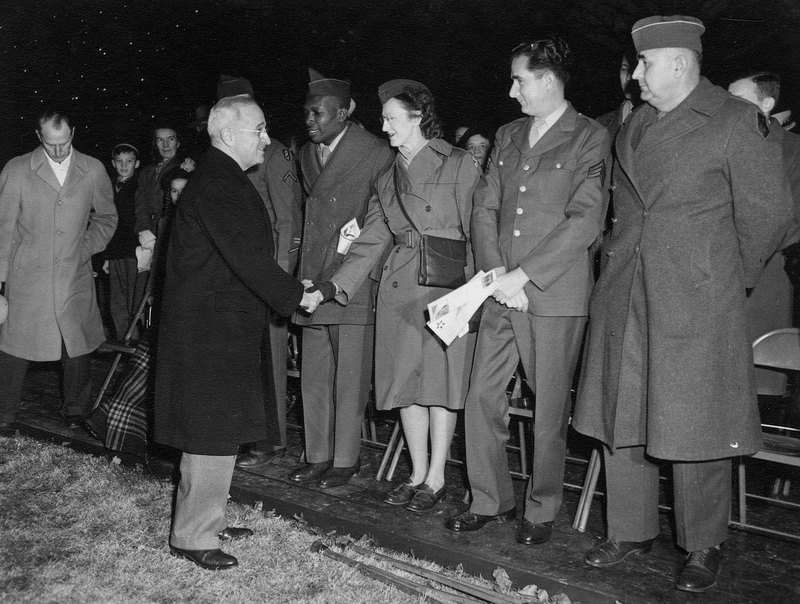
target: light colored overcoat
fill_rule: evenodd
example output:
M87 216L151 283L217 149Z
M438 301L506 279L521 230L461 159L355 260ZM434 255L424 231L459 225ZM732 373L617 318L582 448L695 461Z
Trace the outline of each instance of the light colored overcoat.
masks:
M418 285L419 239L413 232L413 248L405 244L405 233L414 230L402 212L395 193L394 170L401 170L398 179L404 207L416 225L424 234L467 241L469 260L464 268L466 280L474 275L469 228L473 193L481 173L470 154L440 139L432 139L412 160L408 172L398 164L380 176L370 202L362 233L352 245L342 266L332 278L345 292L336 299L343 302L358 291L372 269L384 258L373 276L380 276L376 314L375 369L376 401L380 410L416 404L463 408L467 391L476 335L470 332L447 347L425 326L428 320L427 305L451 290Z
M17 357L35 361L50 361L60 359L62 337L69 357L92 353L105 338L96 298L91 261L92 255L102 251L114 233L118 216L113 201L113 189L106 171L99 161L74 149L64 184L60 185L47 159L44 149L40 146L32 152L10 160L0 175L0 282L5 281L9 308L8 320L0 329L0 350Z
M761 441L754 385L752 353L745 322L745 289L754 286L765 264L791 223L792 209L777 137L764 135L765 122L754 105L738 99L704 79L680 105L657 120L657 110L645 103L624 124L616 140L617 161L613 172L615 215L611 236L603 243L603 267L590 301L590 326L573 424L581 432L601 440L611 448L646 444L648 455L662 459L692 461L716 459L758 451Z

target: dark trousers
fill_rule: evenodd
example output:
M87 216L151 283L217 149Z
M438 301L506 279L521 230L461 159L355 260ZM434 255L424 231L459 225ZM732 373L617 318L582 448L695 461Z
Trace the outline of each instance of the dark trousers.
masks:
M122 340L139 305L144 287L137 288L137 279L138 275L137 258L129 258L113 259L109 261L109 307L116 334L117 339ZM138 334L135 330L131 337L138 340ZM142 281L146 280L147 273L143 273Z
M62 352L61 361L63 372L63 393L62 404L60 412L63 417L72 416L85 416L91 409L90 382L91 372L89 355L81 355L73 358L69 358L62 342ZM0 422L14 422L22 401L24 381L30 361L0 351Z
M534 417L534 442L531 472L525 497L524 518L535 523L554 521L562 501L567 429L571 404L570 388L579 353L586 320L584 316L553 317L532 315L507 308L489 299L484 307L473 364L473 371L465 407L465 421L468 474L473 500L470 510L475 514L494 515L515 507L515 496L509 470L506 446L509 439L509 418L506 388L521 360L528 382L536 394Z
M355 464L359 455L364 411L368 401L372 376L374 325L324 325L317 327L303 327L301 384L304 416L306 459L309 463L319 463L332 460L335 467L349 467Z
M262 341L262 361L261 365L262 385L264 394L267 438L251 445L250 450L256 452L269 452L286 447L286 401L287 379L288 341L288 325L284 319L273 318L265 331Z
M718 545L726 539L731 496L731 458L717 460L693 462L672 462L674 489L674 507L678 545L688 552L704 549ZM607 491L608 538L620 541L644 541L656 537L659 533L658 503L659 493L659 465L646 456L644 446L617 448L613 453L604 448Z

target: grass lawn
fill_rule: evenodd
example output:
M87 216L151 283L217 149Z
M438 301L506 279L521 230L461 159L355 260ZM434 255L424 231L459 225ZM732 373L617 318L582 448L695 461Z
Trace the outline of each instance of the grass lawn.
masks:
M249 525L256 533L253 538L224 544L224 550L240 558L240 567L228 571L210 572L168 554L168 539L173 487L170 481L157 480L137 469L126 468L101 459L23 437L0 438L0 603L161 603L278 602L361 603L393 603L422 601L363 576L357 571L309 550L317 537L299 522L289 521L254 508L232 503L228 507L229 525Z

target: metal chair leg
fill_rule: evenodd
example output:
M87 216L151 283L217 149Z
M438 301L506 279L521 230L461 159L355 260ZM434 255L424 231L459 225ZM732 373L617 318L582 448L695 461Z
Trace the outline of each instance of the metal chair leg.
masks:
M593 449L588 465L583 488L576 511L572 527L580 532L584 532L588 521L588 517L593 499L601 467L600 457L598 449Z

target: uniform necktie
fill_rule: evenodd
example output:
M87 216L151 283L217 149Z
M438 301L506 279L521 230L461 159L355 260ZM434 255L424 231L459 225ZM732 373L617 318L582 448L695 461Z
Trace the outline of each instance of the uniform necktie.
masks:
M331 149L327 146L325 145L321 145L321 166L325 166L331 153Z
M545 122L544 118L535 118L531 127L529 135L529 144L532 149L540 138L539 131L540 126L544 124Z

